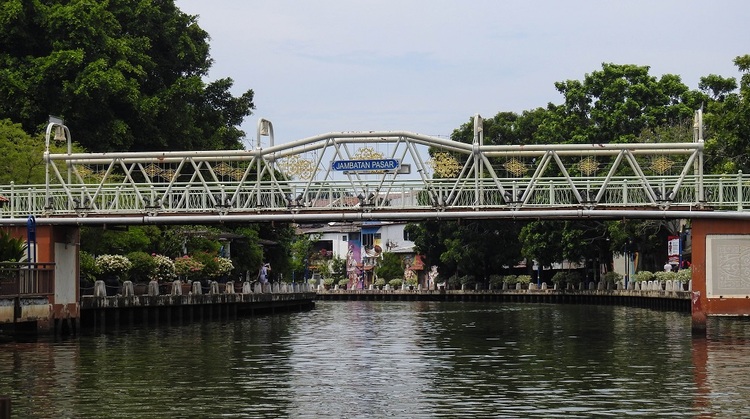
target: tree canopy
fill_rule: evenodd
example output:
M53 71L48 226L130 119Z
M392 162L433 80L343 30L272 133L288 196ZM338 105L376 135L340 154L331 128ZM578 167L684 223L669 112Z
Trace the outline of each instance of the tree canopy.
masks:
M203 81L212 63L209 54L208 34L198 26L196 18L180 11L172 1L132 0L7 0L0 5L0 116L21 124L26 133L39 132L46 123L50 114L64 118L68 126L74 127L75 140L90 151L135 151L181 149L214 149L239 148L244 134L237 127L253 108L253 90L248 90L237 98L231 95L232 79L225 78L209 83Z
M736 79L712 75L701 78L698 90L690 90L677 75L667 74L657 78L649 74L649 66L603 63L601 69L585 75L582 80L568 80L555 83L555 87L564 99L560 105L552 104L519 113L503 111L483 120L484 144L500 145L519 144L603 143L656 141L661 142L692 141L692 120L695 110L703 107L704 115L706 150L705 171L716 173L735 173L739 170L750 172L750 55L736 57L734 63L743 75L738 86ZM656 221L601 222L565 221L556 222L540 220L526 223L515 233L508 231L493 238L486 235L493 229L474 229L457 222L426 222L408 227L418 250L426 255L430 263L438 263L448 272L463 271L481 277L501 271L493 262L494 252L487 249L500 249L509 257L534 259L544 265L565 260L608 260L613 252L638 251L645 257L640 258L644 269L659 269L666 255L666 238L678 230L674 222ZM473 117L452 132L453 140L469 143L473 140ZM466 157L452 153L457 160ZM430 149L432 155L441 150Z

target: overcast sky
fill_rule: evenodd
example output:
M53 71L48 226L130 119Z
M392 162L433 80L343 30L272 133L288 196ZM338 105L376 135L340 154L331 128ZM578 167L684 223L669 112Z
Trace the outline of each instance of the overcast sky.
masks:
M257 119L263 117L273 122L276 144L337 131L401 130L446 137L477 113L488 118L504 110L517 112L562 102L562 96L554 89L554 82L572 79L582 80L585 74L601 69L601 63L649 65L652 75L677 74L688 87L697 90L699 77L714 73L728 78L740 76L732 62L736 56L750 53L750 0L693 1L689 0L591 1L571 0L465 1L441 0L312 0L175 0L178 7L187 14L199 16L199 25L210 34L211 56L215 60L208 80L230 77L235 81L234 95L254 89L256 110L243 124L248 140L255 141Z

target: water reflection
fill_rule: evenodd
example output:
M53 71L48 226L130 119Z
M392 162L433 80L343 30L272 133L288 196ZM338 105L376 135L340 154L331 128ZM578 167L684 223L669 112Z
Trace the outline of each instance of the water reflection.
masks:
M14 417L44 418L75 417L434 417L531 417L652 416L740 417L750 406L750 321L739 319L710 319L707 339L692 339L689 315L619 307L409 302L320 302L312 312L245 319L232 323L216 323L157 329L140 329L108 335L86 336L73 340L2 344L0 354L0 394L12 396Z

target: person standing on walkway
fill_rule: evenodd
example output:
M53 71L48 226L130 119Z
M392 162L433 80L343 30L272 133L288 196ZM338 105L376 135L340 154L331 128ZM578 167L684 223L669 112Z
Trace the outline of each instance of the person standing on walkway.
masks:
M667 261L663 267L665 272L671 272L672 270L672 265Z

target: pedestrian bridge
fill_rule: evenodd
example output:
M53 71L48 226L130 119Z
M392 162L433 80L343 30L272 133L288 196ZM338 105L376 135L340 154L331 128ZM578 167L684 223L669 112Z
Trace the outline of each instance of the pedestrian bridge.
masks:
M88 153L72 153L70 131L60 123L49 123L46 140L46 183L38 185L0 185L0 224L23 224L32 214L38 223L63 224L211 223L229 221L314 221L452 219L465 218L560 218L583 217L614 218L750 218L750 212L745 212L750 192L750 179L745 175L707 175L703 173L704 146L698 123L692 143L659 143L532 145L485 145L479 116L475 116L474 141L468 143L403 131L335 132L275 145L271 123L259 119L256 148L249 150ZM55 138L68 143L68 153L51 154L49 144Z

